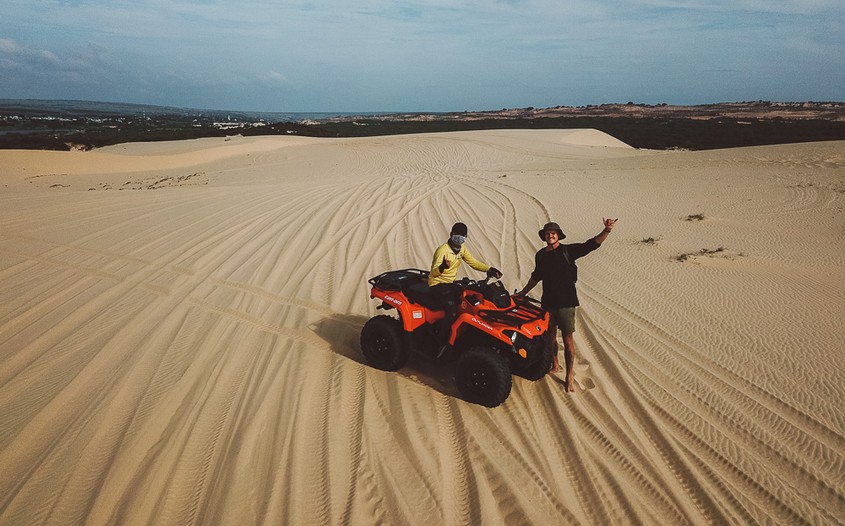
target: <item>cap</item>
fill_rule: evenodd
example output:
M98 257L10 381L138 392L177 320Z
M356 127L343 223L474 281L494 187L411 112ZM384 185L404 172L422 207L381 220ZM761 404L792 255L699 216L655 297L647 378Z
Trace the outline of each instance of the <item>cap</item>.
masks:
M461 236L467 237L468 233L468 229L466 225L462 221L454 224L451 230L450 234L459 235L463 235Z

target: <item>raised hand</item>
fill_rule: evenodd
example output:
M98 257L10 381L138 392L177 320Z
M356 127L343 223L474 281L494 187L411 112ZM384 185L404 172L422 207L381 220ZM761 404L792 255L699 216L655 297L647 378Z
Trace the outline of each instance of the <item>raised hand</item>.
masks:
M445 271L450 266L449 262L445 256L444 256L443 260L439 266L439 269L441 273Z

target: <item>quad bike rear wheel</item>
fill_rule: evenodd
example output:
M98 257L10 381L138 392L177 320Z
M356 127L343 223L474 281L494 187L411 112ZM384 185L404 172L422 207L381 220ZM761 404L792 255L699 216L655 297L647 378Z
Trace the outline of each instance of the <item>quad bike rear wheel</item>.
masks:
M362 329L360 340L362 353L369 364L376 368L387 371L396 371L402 368L407 362L409 354L401 321L386 315L379 315L368 320Z
M464 352L458 361L456 368L455 380L458 389L467 401L489 407L496 407L506 400L511 390L512 384L512 376L506 359L499 354L495 349L486 347L473 347Z

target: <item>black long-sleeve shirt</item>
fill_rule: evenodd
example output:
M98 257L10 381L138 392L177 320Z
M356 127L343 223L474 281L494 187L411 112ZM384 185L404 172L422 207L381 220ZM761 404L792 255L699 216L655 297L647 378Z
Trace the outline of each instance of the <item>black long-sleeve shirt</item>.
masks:
M531 279L538 282L543 281L543 292L541 300L543 308L547 310L556 308L575 307L579 305L575 283L577 279L577 268L575 261L580 258L599 248L600 244L592 238L583 243L560 245L555 249L549 251L545 247L537 252L535 256L535 268L531 275Z

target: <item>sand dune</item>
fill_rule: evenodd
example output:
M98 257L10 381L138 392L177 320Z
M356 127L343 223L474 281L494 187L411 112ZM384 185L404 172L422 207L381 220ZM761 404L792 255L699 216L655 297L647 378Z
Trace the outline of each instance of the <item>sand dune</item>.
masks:
M357 139L239 138L115 146L90 152L0 152L0 524L802 524L845 523L845 324L845 143L833 142L701 152L640 152L594 130L469 132ZM620 218L606 245L580 262L576 394L566 394L555 376L532 382L516 378L509 400L492 411L460 400L448 368L417 361L395 374L374 370L360 358L358 335L377 305L369 299L366 279L391 268L424 267L454 220L468 223L472 253L503 270L508 288L522 287L531 272L539 225L556 219L574 242L599 232L603 215Z

